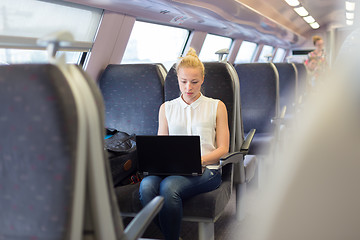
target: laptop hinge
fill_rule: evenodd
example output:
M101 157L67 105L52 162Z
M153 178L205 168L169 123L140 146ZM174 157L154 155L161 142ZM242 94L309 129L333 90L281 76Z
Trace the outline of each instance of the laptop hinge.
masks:
M192 173L192 176L198 176L200 174L196 173Z

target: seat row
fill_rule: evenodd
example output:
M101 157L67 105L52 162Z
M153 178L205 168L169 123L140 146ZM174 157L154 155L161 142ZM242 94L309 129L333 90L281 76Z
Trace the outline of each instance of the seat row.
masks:
M202 91L204 95L222 100L227 106L231 141L229 152L240 155L232 157L234 163L223 167L223 183L217 190L196 196L184 203L184 220L199 222L199 239L213 239L214 222L218 219L229 200L232 192L234 181L237 198L237 215L239 219L243 219L245 215L245 208L246 184L255 176L256 158L253 154L245 156L249 150L254 154L259 154L266 141L273 138L270 121L280 117L280 93L286 93L286 95L300 94L304 91L299 89L298 72L305 70L302 65L296 66L292 64L241 64L233 66L225 62L205 62L205 79ZM176 72L173 66L168 73L161 64L127 64L125 65L109 65L103 73L98 82L105 102L105 126L132 134L145 135L156 135L158 124L158 111L161 104L165 101L171 100L180 96ZM134 216L142 207L139 200L138 193L139 184L116 187L116 192L122 215L127 216ZM256 129L253 145L249 148L249 143L255 131L251 129ZM249 133L248 141L244 141L244 136ZM298 96L294 96L293 103Z
M109 65L104 72L98 82L105 101L106 114L105 126L133 134L144 135L156 135L157 131L159 106L164 102L180 96L177 77L173 67L165 76L161 70L162 66L158 64L131 64L127 65ZM238 109L239 100L236 93L239 88L238 80L233 66L227 63L213 62L215 63L205 63L206 74L203 86L203 91L206 96L222 100L227 107L231 141L230 142L229 156L225 156L221 161L222 165L222 183L219 188L211 192L198 195L184 202L183 220L199 222L199 239L214 239L214 223L219 217L230 199L234 182L240 192L246 185L246 179L250 180L255 168L255 157L248 157L244 166L244 158L246 151L240 151L248 144L243 138L242 128L235 128L243 124L238 124L240 113ZM134 216L142 207L140 203L138 194L139 184L117 187L116 190L120 208L123 216ZM238 194L238 207L241 208L241 198L245 194ZM235 167L237 178L233 179Z
M114 197L106 159L103 150L104 139L103 126L110 127L114 124L119 124L115 128L131 133L142 134L156 134L158 108L164 100L171 100L171 95L179 96L175 73L173 69L165 76L164 69L157 65L145 65L140 68L134 65L110 65L99 81L101 93L81 69L61 63L41 65L15 65L1 66L0 92L1 104L0 129L3 136L0 143L0 205L1 211L0 238L9 238L13 236L36 239L49 237L61 239L68 235L72 239L80 239L83 234L99 239L118 239L124 236L118 210L118 205L122 213L134 216L142 208L135 202L138 198L136 186L130 185L115 189L117 204L113 204ZM255 158L251 156L246 157L249 141L244 141L242 123L244 111L240 108L240 86L238 76L231 65L226 63L205 63L207 74L205 79L204 94L208 96L221 99L228 107L231 136L231 154L223 159L223 185L215 191L197 196L185 203L184 212L184 220L199 222L200 239L213 239L214 223L220 215L229 200L235 182L237 186L237 214L244 214L241 198L245 196L246 184L254 176ZM132 224L126 233L137 237L144 229L144 223L140 224L137 216L137 224ZM161 198L156 201L150 208L156 210L140 216L140 220L149 220L161 207ZM121 82L122 71L111 73L110 68L117 69L124 68L128 75ZM154 68L161 83L159 88L151 73ZM106 84L105 78L110 79L114 84ZM136 72L129 71L129 66L133 66ZM157 89L159 94L153 94L152 89ZM141 225L140 230L132 228ZM133 76L140 77L142 83ZM103 97L105 101L105 111L103 107ZM130 195L131 201L125 200Z

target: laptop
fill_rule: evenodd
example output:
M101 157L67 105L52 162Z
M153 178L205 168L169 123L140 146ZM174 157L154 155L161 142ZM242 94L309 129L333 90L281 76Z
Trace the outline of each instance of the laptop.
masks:
M200 142L200 136L173 136L175 135L167 136L149 136L137 135L136 139L138 162L138 166L139 172L145 176L150 175L174 175L197 176L202 175Z

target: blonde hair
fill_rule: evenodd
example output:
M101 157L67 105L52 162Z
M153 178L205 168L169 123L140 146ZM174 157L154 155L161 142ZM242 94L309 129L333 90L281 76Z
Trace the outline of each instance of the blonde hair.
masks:
M201 71L203 77L205 74L205 69L203 64L198 57L195 50L196 49L190 48L185 57L180 58L176 65L176 71L177 73L179 69L184 67L184 68L188 67L195 68L199 68Z
M319 36L316 35L312 37L313 44L315 45L317 41L321 40L323 39Z

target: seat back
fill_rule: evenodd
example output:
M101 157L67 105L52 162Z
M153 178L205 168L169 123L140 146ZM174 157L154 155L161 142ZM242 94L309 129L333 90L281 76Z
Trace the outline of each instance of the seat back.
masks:
M132 134L147 135L156 135L158 126L158 111L164 100L163 86L164 80L163 70L161 66L157 64L125 64L121 65L108 65L99 80L99 84L105 103L105 127L112 128Z
M294 63L296 67L297 71L298 85L298 97L303 96L305 94L307 86L307 71L305 65L301 63Z
M282 108L286 105L286 113L291 115L294 111L294 107L296 102L296 93L297 81L296 70L292 64L286 63L275 63L275 65L278 71L279 75L279 100L280 108Z
M55 65L8 65L0 67L0 177L0 239L79 239L82 233L82 219L83 215L81 199L83 199L85 168L85 158L80 149L86 139L81 137L84 117L79 112L78 106L68 81ZM77 176L82 176L82 181L78 181ZM81 204L77 206L79 199Z
M234 73L236 74L232 67L229 63L223 62L204 62L205 72L205 78L204 82L202 86L202 92L205 96L221 100L226 106L228 113L228 120L230 135L230 153L235 151L236 119L237 114L235 90L235 78ZM164 90L165 92L165 102L176 98L181 95L179 88L175 67L172 67L169 71L166 77ZM242 142L241 140L238 141Z
M244 129L244 132L248 132L252 129L256 129L256 133L265 133L272 130L271 119L279 115L279 91L278 74L275 67L272 63L250 63L248 64L236 64L235 69L238 75L240 83L240 88L241 110Z
M309 95L309 101L305 101L304 114L299 115L299 120L302 124L292 132L291 141L286 141L277 161L281 163L281 167L273 168L266 191L257 198L261 200L255 209L262 209L249 225L249 237L256 239L272 240L283 239L332 239L360 239L360 231L359 227L360 215L359 203L360 199L360 192L358 187L360 163L360 152L358 148L360 144L360 131L359 124L360 120L359 103L360 90L358 82L359 70L356 66L359 58L354 52L353 45L350 54L343 59L348 68L344 72L338 65L337 72L327 79L327 84L315 95ZM355 61L348 61L353 56ZM260 226L258 219L262 219Z

